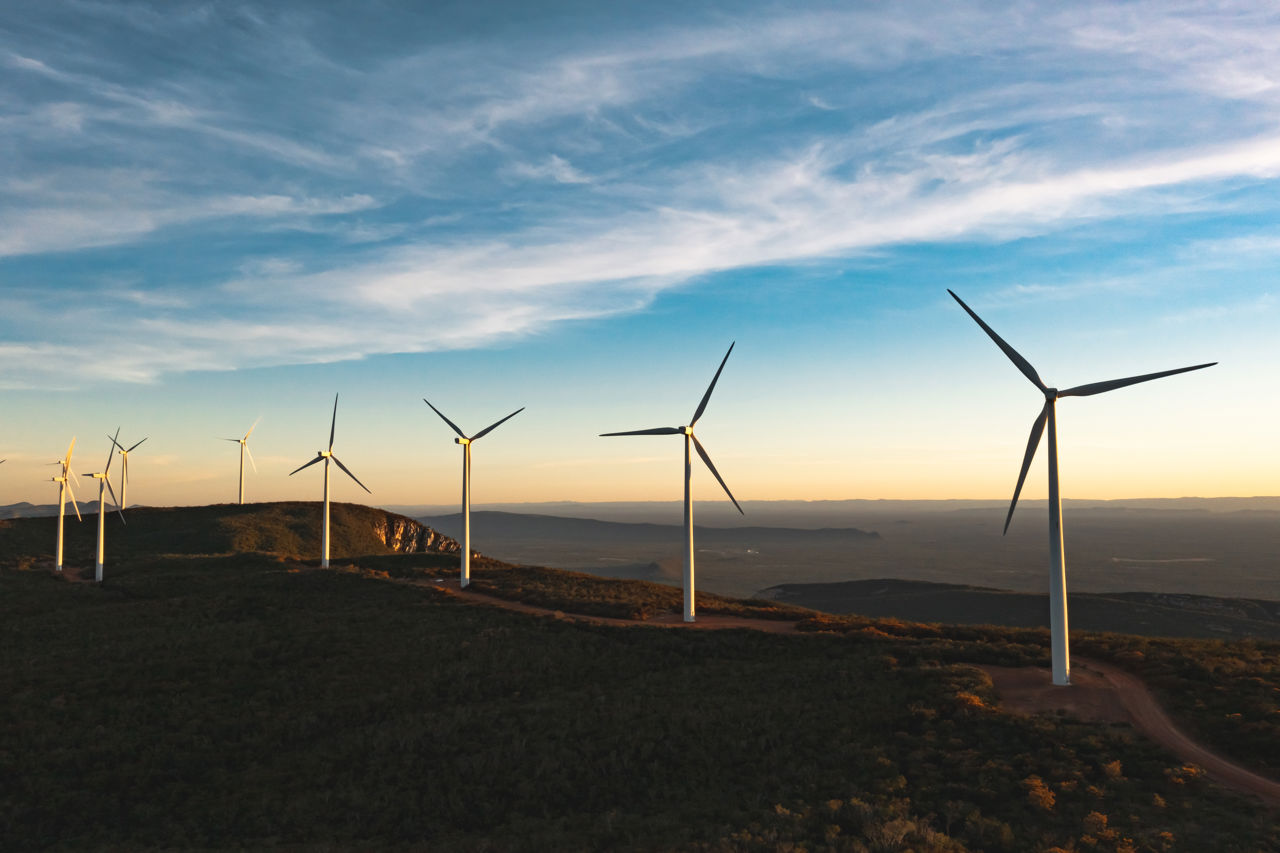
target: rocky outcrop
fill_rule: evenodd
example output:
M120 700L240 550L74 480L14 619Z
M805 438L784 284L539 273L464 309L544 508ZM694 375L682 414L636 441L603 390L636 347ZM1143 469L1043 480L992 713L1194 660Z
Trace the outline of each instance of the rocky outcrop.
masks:
M374 524L374 534L385 546L398 553L421 553L426 552L449 553L459 553L461 549L460 543L408 517L388 513Z

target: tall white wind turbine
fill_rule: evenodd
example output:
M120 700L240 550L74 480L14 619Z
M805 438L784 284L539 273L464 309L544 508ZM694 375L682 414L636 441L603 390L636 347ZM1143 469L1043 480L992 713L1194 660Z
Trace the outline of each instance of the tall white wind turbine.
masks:
M1066 686L1070 683L1070 671L1065 567L1058 468L1056 415L1055 402L1062 397L1093 395L1168 376L1213 366L1216 362L1077 386L1063 390L1046 386L1030 363L1008 344L953 292L947 291L1000 348L1026 378L1040 390L1045 400L1042 410L1033 424L1019 475L1004 527L1007 532L1022 487L1047 423L1048 427L1048 460L1050 571L1049 596L1053 684Z
M109 481L109 470L117 448L119 447L118 440L119 428L115 437L109 437L113 443L109 449L106 465L103 471L86 475L100 481L99 492L98 523L95 568L95 582L102 582L103 576L105 545L105 495L109 491L117 505L117 509L123 523L124 519L120 504Z
M463 448L462 519L463 530L460 563L460 587L467 587L470 582L470 560L471 556L470 537L470 486L471 444L491 432L506 421L523 411L524 406L494 423L472 436L468 437L438 409L425 398L422 399L458 436L453 440Z
M55 570L59 572L63 571L63 551L65 508L66 496L70 494L78 520L82 520L71 485L71 480L76 476L71 468L71 459L76 438L72 437L65 458L52 464L61 466L60 475L50 479L54 482L59 484L59 508L57 524L57 532L55 566Z
M323 460L324 464L324 478L322 532L322 551L321 568L329 568L330 546L330 533L329 462L332 461L358 485L368 493L372 493L359 480L333 453L333 448L336 425L336 411L339 395L335 394L335 399L328 450L318 451L314 459L291 472L290 476Z
M239 482L238 503L243 506L244 500L244 463L247 454L250 463L255 473L257 473L256 468L251 452L249 452L247 444L248 438L261 420L261 415L253 424L243 437L239 438L227 438L223 440L239 443L240 447Z
M730 347L693 415L689 426L667 427L602 434L602 437L614 436L682 434L685 440L684 467L684 514L686 541L686 556L684 570L684 622L695 622L695 611L694 566L695 562L691 486L691 444L741 514L745 514L718 472L704 448L694 434L694 426L703 414L723 368L734 346L735 342Z
M146 437L127 449L123 448L114 438L112 440L117 452L122 456L120 506L127 509L128 455L150 437Z

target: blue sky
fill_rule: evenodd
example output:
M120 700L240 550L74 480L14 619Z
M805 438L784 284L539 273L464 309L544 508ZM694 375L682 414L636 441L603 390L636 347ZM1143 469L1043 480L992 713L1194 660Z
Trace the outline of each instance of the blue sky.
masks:
M0 21L0 457L0 502L53 499L45 467L78 435L79 470L97 470L116 425L125 438L153 437L131 464L132 498L149 503L201 503L234 497L235 447L211 438L241 434L260 414L250 498L311 498L319 483L285 476L324 440L333 393L341 391L338 452L384 503L447 503L457 496L457 447L420 398L427 396L469 431L526 404L529 409L476 447L476 500L617 500L678 498L680 449L675 439L595 439L603 431L685 423L730 340L739 341L699 433L739 498L1007 497L1039 397L944 292L951 286L1058 386L1218 360L1216 369L1060 406L1065 495L1073 497L1274 494L1280 203L1280 5L1259 3L639 4L198 3L46 2ZM1042 463L1023 494L1043 495ZM717 487L704 475L696 494L713 500Z

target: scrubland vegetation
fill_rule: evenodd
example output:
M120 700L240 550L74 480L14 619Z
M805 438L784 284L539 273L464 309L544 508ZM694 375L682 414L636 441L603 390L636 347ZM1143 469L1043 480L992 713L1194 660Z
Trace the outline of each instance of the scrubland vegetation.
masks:
M1017 717L997 712L986 676L967 662L1045 662L1045 632L913 625L886 620L808 616L803 635L604 626L519 614L462 602L428 583L443 570L456 571L456 556L375 554L344 559L331 572L309 568L288 553L147 556L139 547L113 564L103 586L57 577L9 552L0 575L0 702L0 849L227 849L636 850L1049 851L1280 850L1276 813L1219 788L1124 726L1090 724L1055 716ZM1279 666L1274 647L1097 636L1075 648L1137 667L1212 745L1228 744L1232 725L1247 729L1245 745L1276 737L1277 720L1255 716L1254 704L1275 700ZM477 569L477 585L570 612L584 593L619 616L678 608L680 590L485 564ZM1209 722L1227 708L1248 724ZM769 610L772 602L746 602L741 613ZM13 530L0 527L0 546L15 542ZM722 606L700 596L700 613ZM1259 748L1254 766L1274 760Z

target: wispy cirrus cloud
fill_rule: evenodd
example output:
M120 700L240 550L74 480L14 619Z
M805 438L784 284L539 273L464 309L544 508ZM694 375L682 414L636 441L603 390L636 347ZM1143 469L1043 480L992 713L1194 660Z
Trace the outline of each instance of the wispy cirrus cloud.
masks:
M570 23L554 16L528 32L462 25L446 39L410 16L360 23L307 5L214 8L52 4L39 34L0 31L0 60L9 94L0 96L0 138L20 166L0 187L0 257L55 261L59 294L101 290L103 273L67 260L70 253L115 246L113 274L162 254L181 259L190 244L217 236L226 260L215 270L179 260L171 282L147 273L128 314L105 304L83 309L86 321L123 326L133 344L112 345L110 378L144 382L170 372L351 359L382 353L482 346L578 320L641 310L665 290L726 270L856 256L907 245L1012 240L1098 222L1180 216L1235 204L1233 191L1280 178L1280 102L1276 98L1280 13L1242 4L1214 10L1158 4L1008 7L976 3L924 7L906 3L844 11L760 8L728 19L692 10L682 19ZM49 341L10 323L3 383L76 381L40 362ZM53 309L51 295L28 289L13 294L14 317ZM57 29L73 10L84 26ZM157 57L128 49L142 38Z

